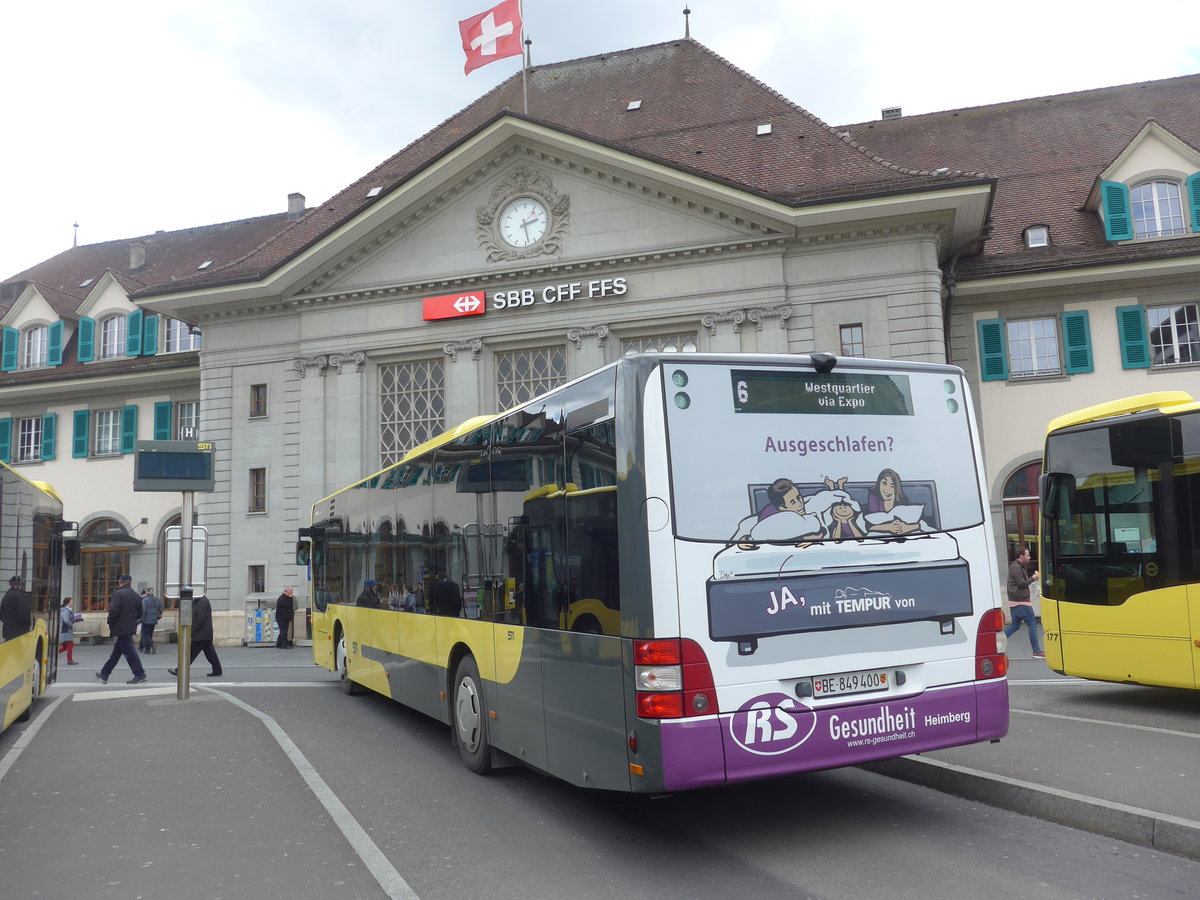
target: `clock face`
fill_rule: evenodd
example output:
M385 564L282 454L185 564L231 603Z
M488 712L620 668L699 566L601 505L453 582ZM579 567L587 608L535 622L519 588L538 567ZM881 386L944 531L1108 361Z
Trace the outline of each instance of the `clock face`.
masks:
M529 247L542 239L548 229L548 213L544 205L538 200L528 197L524 197L510 202L501 212L498 219L500 236L510 245L519 248Z

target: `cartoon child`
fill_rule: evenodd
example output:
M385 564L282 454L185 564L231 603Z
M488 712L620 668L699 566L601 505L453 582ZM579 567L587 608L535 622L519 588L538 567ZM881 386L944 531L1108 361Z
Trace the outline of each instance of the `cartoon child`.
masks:
M833 540L860 539L866 536L859 523L860 509L856 501L843 491L838 491L839 497L829 509L828 514L830 521L826 529L826 535Z

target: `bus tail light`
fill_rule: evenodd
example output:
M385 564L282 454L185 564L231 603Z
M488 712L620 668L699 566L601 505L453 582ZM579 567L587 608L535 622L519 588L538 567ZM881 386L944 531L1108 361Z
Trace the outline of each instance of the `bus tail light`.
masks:
M711 669L703 650L696 642L688 639L662 639L634 642L634 653L637 711L639 717L657 719L702 716L715 712L715 691Z
M1003 635L1004 621L1003 612L999 609L990 609L982 616L978 627L976 645L976 680L1004 677L1007 673L1007 638Z

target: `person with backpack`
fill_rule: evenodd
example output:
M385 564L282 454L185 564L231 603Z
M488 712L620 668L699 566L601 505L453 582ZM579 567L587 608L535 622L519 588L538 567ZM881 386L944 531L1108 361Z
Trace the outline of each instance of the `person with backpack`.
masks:
M153 636L156 624L160 621L163 611L163 603L153 592L152 588L147 588L142 591L142 601L143 613L140 621L141 629L139 643L139 650L146 653L156 653L156 648L153 642Z

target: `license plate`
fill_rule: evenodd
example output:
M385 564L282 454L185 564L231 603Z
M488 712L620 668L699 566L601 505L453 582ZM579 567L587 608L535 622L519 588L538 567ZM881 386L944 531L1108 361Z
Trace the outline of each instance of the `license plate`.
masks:
M813 679L813 694L815 698L872 692L885 691L889 688L891 681L889 672L884 670L864 670L853 672L834 674Z

